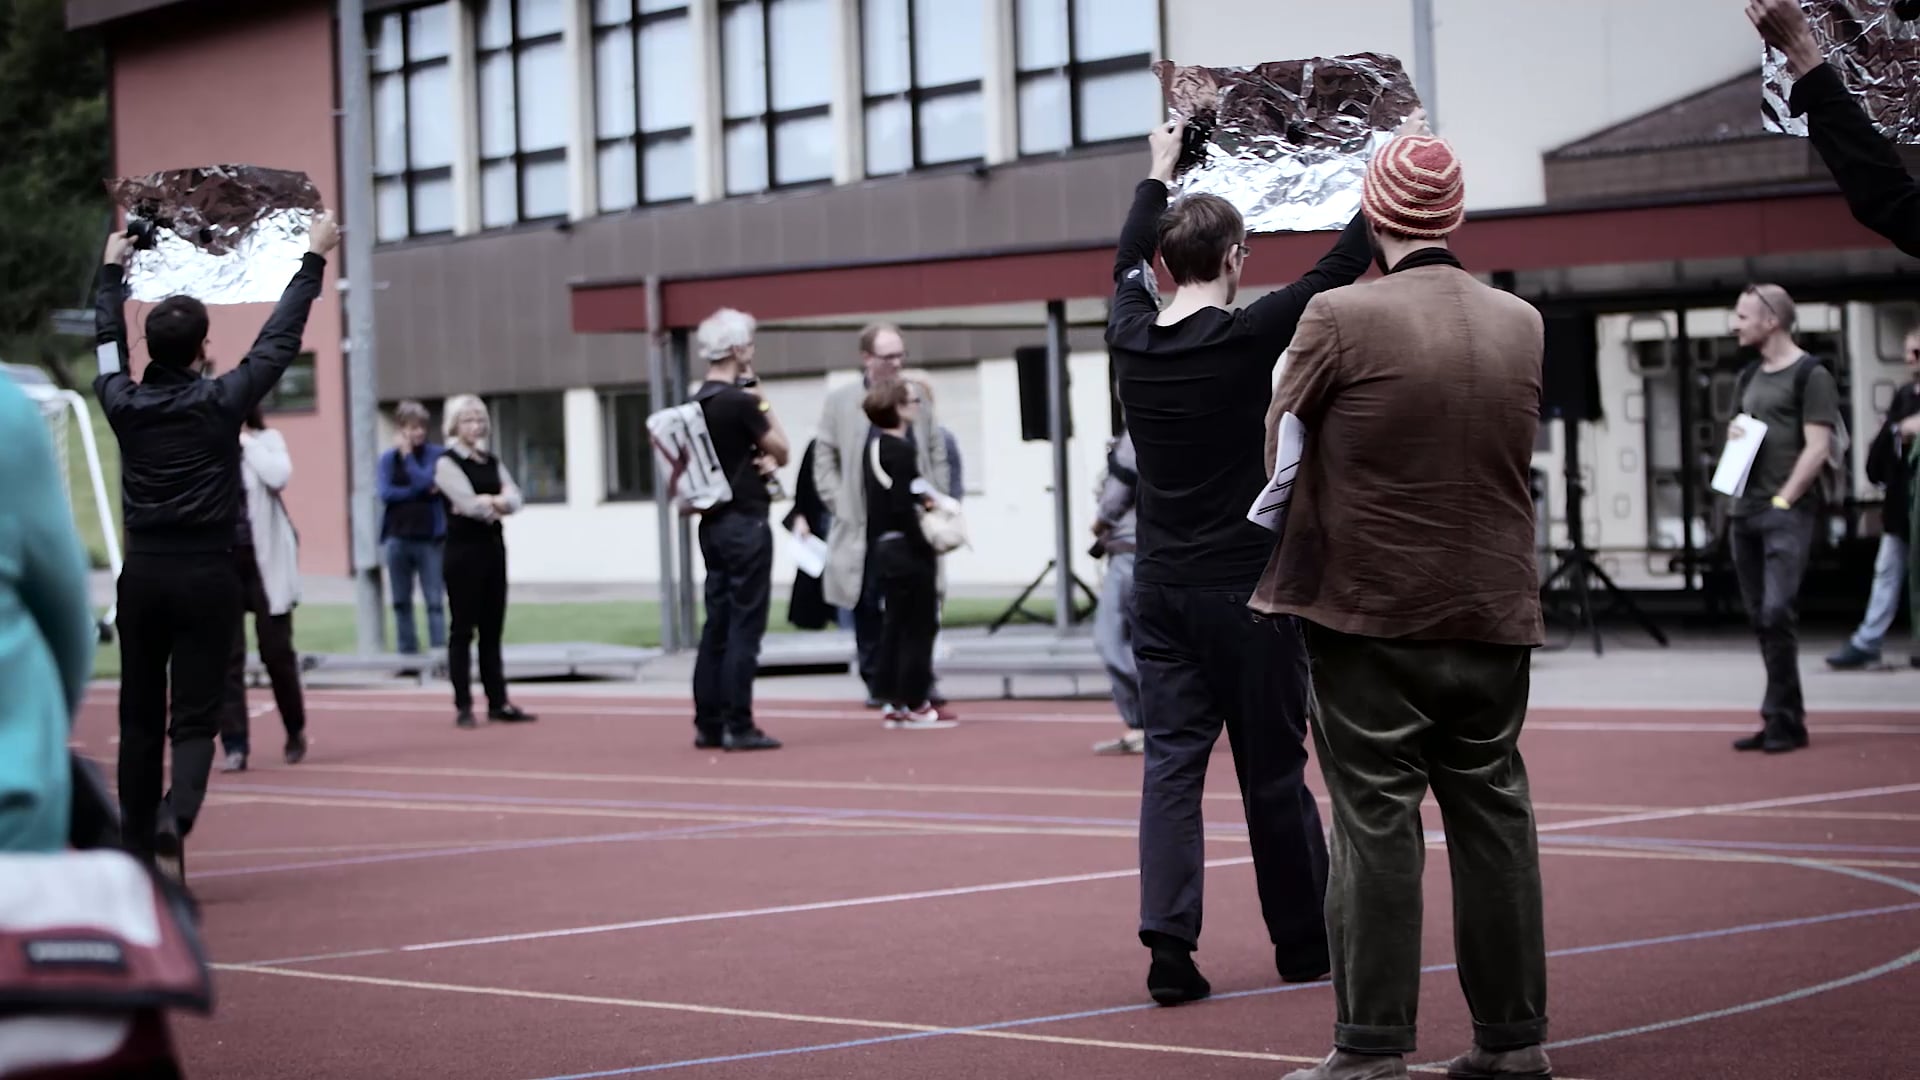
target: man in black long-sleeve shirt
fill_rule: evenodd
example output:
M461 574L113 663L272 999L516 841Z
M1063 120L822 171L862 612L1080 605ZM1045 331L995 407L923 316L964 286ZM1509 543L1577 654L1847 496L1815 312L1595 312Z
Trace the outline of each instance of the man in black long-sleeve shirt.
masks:
M130 378L124 313L127 237L115 234L107 244L96 297L96 335L100 365L93 390L121 447L124 522L127 553L118 584L117 626L122 658L118 784L125 846L178 881L184 881L184 843L204 799L219 724L227 662L245 599L233 556L242 510L238 435L243 421L277 383L299 350L310 307L321 290L326 254L339 236L330 215L320 215L311 229L311 249L248 354L232 371L205 379L194 370L205 363L208 322L205 307L188 296L171 297L154 306L144 328L150 361L138 382ZM169 737L174 747L172 790L162 797L165 746Z
M1908 172L1892 143L1877 130L1833 67L1827 63L1798 0L1748 0L1747 14L1767 44L1783 52L1794 83L1788 103L1793 116L1807 115L1809 139L1834 176L1856 220L1886 238L1905 253L1920 259L1920 185Z
M1308 670L1301 634L1293 620L1256 617L1246 606L1272 551L1273 535L1246 520L1247 508L1268 481L1264 418L1276 364L1312 296L1354 282L1366 270L1372 246L1358 216L1327 254L1303 278L1241 309L1231 309L1248 252L1242 216L1221 198L1194 194L1166 207L1184 125L1168 124L1151 134L1153 170L1138 186L1115 259L1116 290L1106 335L1138 461L1135 648L1146 742L1140 840L1142 892L1140 938L1153 953L1147 989L1163 1005L1205 998L1211 989L1192 961L1202 918L1203 843L1201 801L1209 755L1225 724L1244 798L1259 894L1282 979L1315 980L1330 970L1323 917L1328 858L1318 811L1304 781ZM1164 312L1158 305L1151 262L1157 250L1179 288Z

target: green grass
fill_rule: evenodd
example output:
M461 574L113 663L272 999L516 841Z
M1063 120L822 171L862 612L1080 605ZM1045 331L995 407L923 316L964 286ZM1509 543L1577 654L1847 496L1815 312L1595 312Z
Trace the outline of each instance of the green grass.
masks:
M623 646L654 647L660 644L658 603L650 601L509 604L504 634L506 644L593 642ZM351 653L355 651L355 612L351 605L328 604L298 606L293 617L296 648L304 653ZM975 597L948 599L944 613L944 626L955 628L989 625L1006 606L1007 600ZM119 673L118 644L101 647L96 654L95 678L116 679ZM791 629L785 622L785 598L777 594L769 631L776 632ZM1030 600L1026 608L1045 620L1052 618L1052 600ZM416 626L424 636L424 613L416 607ZM391 616L386 621L389 644L394 639ZM252 648L252 621L248 620L249 644Z

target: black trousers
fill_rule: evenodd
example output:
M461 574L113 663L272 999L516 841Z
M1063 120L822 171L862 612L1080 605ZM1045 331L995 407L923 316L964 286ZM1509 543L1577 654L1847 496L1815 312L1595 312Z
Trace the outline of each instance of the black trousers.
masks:
M937 561L929 552L917 550L903 537L880 539L873 548L872 568L882 605L881 629L875 649L875 671L871 686L874 696L884 703L912 708L928 703L932 687L932 653L938 630Z
M1729 530L1732 560L1743 600L1758 639L1767 678L1761 711L1766 729L1801 738L1806 734L1804 702L1798 664L1797 619L1798 598L1810 555L1817 516L1810 503L1792 510L1769 509L1732 519Z
M770 525L764 517L740 513L726 513L701 519L698 536L706 572L704 585L705 619L693 673L696 730L712 738L727 730L741 735L755 728L752 710L760 647L766 631L770 610L773 545Z
M1445 826L1458 976L1473 1018L1475 1045L1499 1053L1545 1040L1547 975L1536 832L1527 774L1517 745L1528 704L1530 648L1472 642L1387 640L1345 635L1308 623L1316 750L1334 808L1332 875L1325 911L1332 941L1336 1047L1357 1052L1412 1053L1420 982L1425 844L1420 804L1430 786Z
M135 854L150 855L162 796L167 742L173 745L172 789L165 796L184 836L192 827L204 801L226 690L226 667L244 603L240 578L231 551L175 554L129 553L117 583L117 628L122 667L119 712L118 786L126 847Z
M1140 834L1142 939L1156 932L1196 947L1201 930L1204 863L1202 796L1210 756L1223 727L1228 737L1247 821L1262 912L1282 971L1316 975L1327 970L1328 954L1323 909L1328 873L1328 851L1317 806L1305 784L1308 671L1297 621L1262 617L1245 607L1253 589L1179 588L1136 579L1137 624L1134 645L1141 686L1140 712L1146 739Z
M475 542L448 542L445 551L445 581L451 619L447 663L457 711L468 712L472 709L471 676L471 648L477 634L479 671L489 709L497 710L509 704L504 676L501 643L508 592L504 544L495 539Z
M293 644L291 612L273 616L252 546L235 548L236 571L240 577L244 601L242 617L236 620L234 639L228 662L225 699L220 732L221 743L227 751L250 752L250 720L245 691L246 636L244 614L252 613L258 649L269 676L276 705L289 741L303 732L306 723L298 657Z

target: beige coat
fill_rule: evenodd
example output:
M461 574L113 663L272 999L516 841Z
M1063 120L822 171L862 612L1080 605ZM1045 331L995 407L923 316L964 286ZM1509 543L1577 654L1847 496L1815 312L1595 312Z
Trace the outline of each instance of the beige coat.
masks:
M852 608L858 603L864 576L866 552L866 511L864 499L863 451L872 427L861 406L867 389L863 383L853 383L833 391L826 400L816 435L813 471L815 485L833 519L828 540L828 561L822 584L825 601L835 607ZM945 440L938 436L939 425L931 402L922 406L920 419L909 428L909 436L917 448L919 473L945 495L949 474Z

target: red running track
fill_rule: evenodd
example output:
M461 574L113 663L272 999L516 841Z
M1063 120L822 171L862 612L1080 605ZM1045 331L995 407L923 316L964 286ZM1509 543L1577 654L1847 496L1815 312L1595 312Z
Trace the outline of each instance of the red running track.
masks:
M1281 988L1271 968L1224 747L1210 779L1208 909L1199 960L1216 998L1170 1010L1149 1003L1135 930L1139 758L1094 757L1089 744L1113 733L1106 705L1081 702L969 702L956 730L892 733L861 708L762 701L762 724L788 742L781 752L729 755L694 751L684 703L549 696L525 689L540 722L457 731L443 700L415 695L310 691L314 752L301 767L280 766L275 717L256 717L254 769L220 776L187 855L218 971L216 1016L176 1023L190 1077L209 1078L448 1077L495 1080L654 1075L774 1078L893 1076L1274 1077L1326 1053L1333 1014L1327 985ZM1774 758L1731 753L1727 740L1751 726L1743 714L1536 710L1524 740L1542 829L1554 1058L1561 1077L1907 1077L1920 1066L1920 714L1819 715L1812 750ZM1438 846L1429 862L1420 1063L1440 1062L1466 1045L1470 1021L1452 975L1447 867ZM112 691L94 692L75 737L86 753L112 760Z

